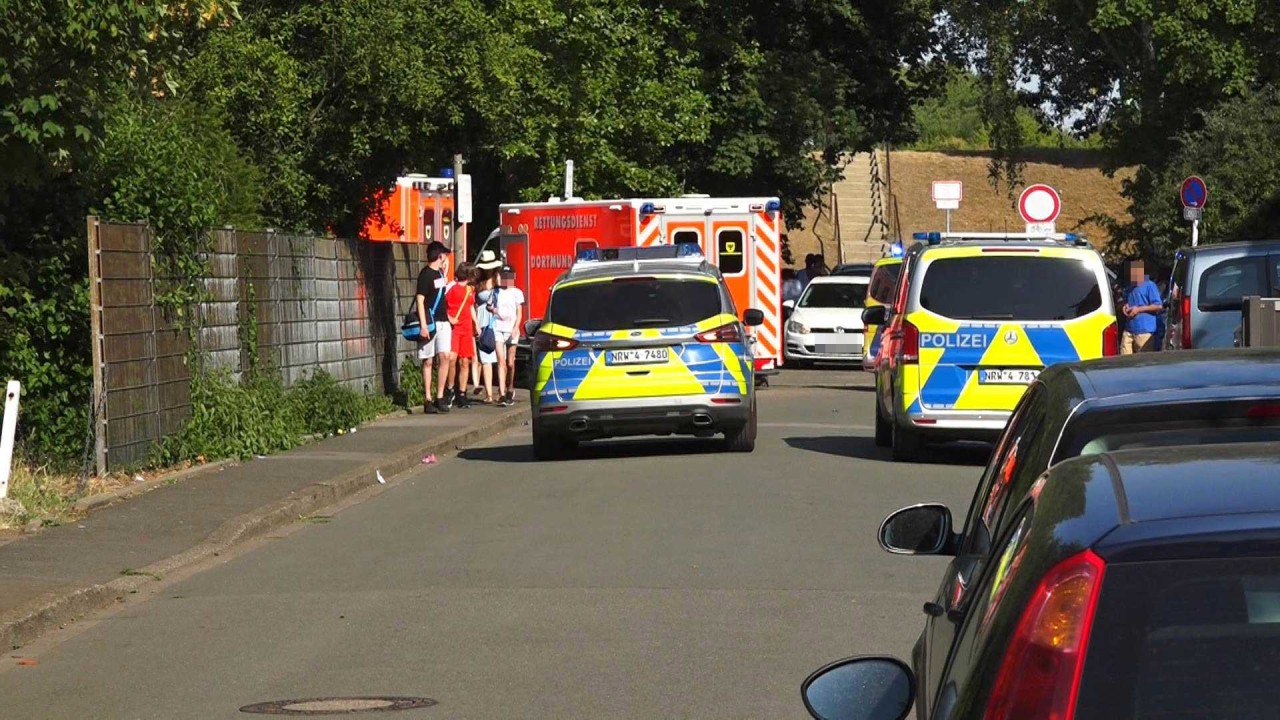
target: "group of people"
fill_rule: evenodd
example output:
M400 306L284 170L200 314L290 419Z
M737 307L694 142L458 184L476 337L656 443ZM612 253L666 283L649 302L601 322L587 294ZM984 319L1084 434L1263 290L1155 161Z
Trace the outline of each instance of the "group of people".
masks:
M829 275L824 256L816 253L811 253L806 255L804 268L798 272L788 268L782 269L782 283L781 292L783 300L797 301L805 288L814 277Z
M419 339L417 354L420 360L424 389L424 412L432 414L449 412L453 408L468 408L477 402L468 393L468 385L484 404L509 406L514 404L516 345L521 333L524 295L514 284L515 274L490 250L483 251L474 263L464 262L457 267L453 281L448 280L448 250L442 243L434 242L427 247L427 264L418 276L415 301L420 328L428 328L430 318L434 318L435 334ZM486 351L485 344L492 345L492 351Z

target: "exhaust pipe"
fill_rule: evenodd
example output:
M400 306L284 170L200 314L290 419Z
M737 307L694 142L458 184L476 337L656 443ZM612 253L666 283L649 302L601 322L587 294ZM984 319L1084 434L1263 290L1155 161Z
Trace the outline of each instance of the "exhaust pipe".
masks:
M698 413L693 416L693 425L699 427L707 427L711 426L713 422L711 417L705 413Z
M587 428L587 420L580 418L571 421L568 428L573 432L584 432Z

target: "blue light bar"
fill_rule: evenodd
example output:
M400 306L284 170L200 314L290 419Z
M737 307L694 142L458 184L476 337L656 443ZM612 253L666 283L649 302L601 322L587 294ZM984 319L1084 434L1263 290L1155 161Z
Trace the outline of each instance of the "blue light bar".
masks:
M677 250L676 255L677 258L693 257L701 257L702 253L701 249L696 243L678 243L676 246Z
M600 253L598 248L585 248L578 251L576 259L579 262L585 262L600 261Z
M928 233L924 232L915 232L911 237L915 240L924 242L928 240Z
M1068 242L1075 242L1077 239L1077 235L1074 233L1066 233L1063 238Z
M647 202L642 204L639 211L641 215L647 215L654 214L655 210L655 205L651 202Z
M590 248L579 250L576 257L578 262L642 261L650 260L699 259L703 257L701 249L698 245L691 243L681 243L674 245L663 245L650 247Z
M890 257L902 257L905 252L901 241L896 241L889 246Z
M941 242L941 232L930 232L927 237L929 245L935 245Z
M771 213L775 213L780 211L781 206L780 201L776 200L770 200L766 203L765 208L766 212Z

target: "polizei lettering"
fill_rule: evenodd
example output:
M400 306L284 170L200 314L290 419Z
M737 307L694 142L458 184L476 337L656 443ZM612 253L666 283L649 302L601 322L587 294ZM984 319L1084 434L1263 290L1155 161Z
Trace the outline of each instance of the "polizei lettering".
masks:
M548 255L534 255L530 257L530 262L533 269L566 269L571 267L574 263L575 259L573 255Z
M534 219L535 230L571 230L592 229L597 226L597 215L552 215L550 216L539 216Z
M921 333L920 338L921 347L950 349L954 348L975 349L984 349L988 347L989 339L988 335L981 333Z

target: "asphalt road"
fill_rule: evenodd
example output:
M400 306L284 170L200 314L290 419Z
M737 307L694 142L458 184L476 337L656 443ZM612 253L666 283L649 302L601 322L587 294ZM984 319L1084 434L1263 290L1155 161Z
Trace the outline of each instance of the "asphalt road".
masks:
M797 686L811 669L843 655L886 652L906 657L922 622L920 607L936 587L940 559L891 557L875 546L876 527L887 511L926 499L948 502L959 515L966 509L987 448L945 447L924 464L892 464L871 442L871 398L865 375L849 371L792 371L761 393L760 438L754 455L726 455L706 441L629 441L588 448L576 461L533 464L524 427L410 476L367 499L250 548L186 578L165 578L154 594L22 649L37 666L0 665L1 716L19 718L250 718L238 709L251 703L309 697L387 695L432 697L438 706L376 716L390 718L802 718Z

